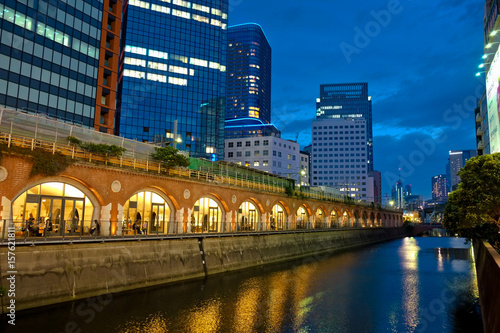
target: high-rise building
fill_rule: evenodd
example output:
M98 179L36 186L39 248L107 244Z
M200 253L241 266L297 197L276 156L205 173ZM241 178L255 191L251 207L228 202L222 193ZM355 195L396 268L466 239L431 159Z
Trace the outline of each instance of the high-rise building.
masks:
M109 133L113 133L116 95L122 7L122 0L72 0L70 1L3 1L0 5L0 34L1 38L0 57L0 105L32 113L41 113L71 123Z
M225 156L225 161L267 172L296 180L297 184L301 181L301 159L300 146L298 143L273 136L266 137L254 137L226 139Z
M382 189L381 172L379 171L374 170L372 171L368 171L368 177L373 179L373 191L374 195L373 200L374 203L382 203Z
M125 23L122 38L122 48L119 87L120 99L117 109L117 132L120 136L150 142L176 142L176 148L189 152L192 157L217 158L222 159L224 155L224 135L226 71L228 0L201 1L197 0L189 2L181 0L163 1L148 1L130 0L124 10Z
M366 201L373 201L373 181L371 187L368 185L368 150L366 145L367 139L367 122L362 118L321 118L313 121L312 126L311 184L311 186L328 186L336 188L340 188L341 192L349 196Z
M476 136L476 148L478 157L479 156L491 153L490 152L489 135L489 130L487 112L487 105L486 90L482 96L479 100L476 108L475 109L475 114Z
M227 100L226 107L226 119L243 118L257 118L261 120L266 124L269 124L271 120L271 48L262 28L258 24L252 23L248 23L229 27L228 32L227 67L226 96Z
M464 167L466 163L470 158L475 157L477 153L476 150L461 150L457 151L449 151L449 158L450 180L449 178L450 190L452 191L456 190L458 185L460 182L460 177L458 174L459 170Z
M338 84L322 84L320 87L320 96L317 100L316 107L316 119L343 118L363 118L366 122L366 127L367 135L365 135L365 145L367 148L368 171L373 171L373 145L372 122L372 105L371 98L368 94L368 83L342 83Z
M300 185L303 186L309 186L310 184L310 155L308 152L304 151L300 151L300 174L301 172L300 179Z
M447 201L448 195L446 183L446 175L442 174L440 175L434 176L431 178L432 188L432 199L435 201Z
M404 186L404 191L403 195L404 197L412 195L412 185L410 184Z
M499 117L500 109L500 54L499 50L500 40L500 35L498 32L500 28L499 11L499 7L498 0L486 0L484 10L484 25L483 29L484 35L484 67L486 74L486 90L487 110L482 111L485 118L480 129L481 132L486 132L486 127L489 137L489 152L492 153L500 152L500 121Z

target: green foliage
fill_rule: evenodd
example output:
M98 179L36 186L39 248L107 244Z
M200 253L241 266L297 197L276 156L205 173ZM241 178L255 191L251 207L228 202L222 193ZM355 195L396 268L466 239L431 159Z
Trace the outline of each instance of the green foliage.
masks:
M292 186L287 186L283 187L285 188L285 194L288 196L293 196L295 193L295 191Z
M81 144L81 140L80 140L77 138L73 136L68 136L67 139L71 145L75 145L79 146Z
M4 152L19 154L32 161L33 163L30 173L30 177L40 174L42 175L51 176L58 175L68 167L72 162L71 158L65 156L59 153L52 154L52 152L41 149L34 149L33 151L29 148L24 148L12 145L9 149L6 144L0 144L0 157Z
M500 228L500 153L495 154L480 156L468 161L465 166L459 173L461 181L457 190L451 193L444 212L443 224L445 228L464 237L471 238L485 238L490 240L493 244L500 242L499 232Z
M126 148L120 147L116 145L103 144L99 144L83 142L77 138L73 136L68 136L67 138L70 144L76 146L80 147L81 149L93 154L104 155L107 157L120 157L126 150Z
M80 143L79 146L82 149L90 153L102 155L104 155L108 157L120 157L126 150L125 148L114 145L105 144L85 143Z
M179 150L170 146L166 146L161 148L155 147L155 152L150 155L155 160L160 161L164 166L168 168L173 167L188 167L190 164L189 158L188 158L183 155L179 153Z
M52 152L47 151L39 149L32 150L33 161L33 165L30 173L30 177L34 176L39 174L49 176L54 176L59 174L66 169L71 162L70 158L59 153L52 154Z

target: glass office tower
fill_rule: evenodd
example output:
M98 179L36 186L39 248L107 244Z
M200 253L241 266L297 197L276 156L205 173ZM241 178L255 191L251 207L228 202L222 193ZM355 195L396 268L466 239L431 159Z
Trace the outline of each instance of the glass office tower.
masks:
M271 48L265 35L262 29L258 24L252 23L230 26L228 30L227 79L227 96L226 119L243 118L256 118L261 120L268 125L271 121Z
M228 0L205 1L161 0L140 1L136 0L129 0L124 9L124 22L119 87L120 99L118 103L116 133L121 136L142 141L168 143L189 152L192 157L216 158L222 159L224 155L224 135L225 103Z
M366 122L366 129L367 131L366 142L368 154L368 171L373 171L373 144L372 121L372 107L371 98L368 94L368 83L342 83L338 84L324 84L320 86L320 98L317 99L316 108L316 119L335 118L364 118Z
M4 0L0 5L0 34L1 38L0 57L0 106L18 109L26 112L46 114L61 120L97 129L109 133L113 133L119 41L121 22L121 1L113 0L68 0L64 1L20 0ZM116 67L105 66L105 62Z

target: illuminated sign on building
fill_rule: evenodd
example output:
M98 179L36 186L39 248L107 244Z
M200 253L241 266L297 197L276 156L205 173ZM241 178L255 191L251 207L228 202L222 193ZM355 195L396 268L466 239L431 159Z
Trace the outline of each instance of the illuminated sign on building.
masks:
M500 127L499 120L500 104L499 106L500 98L500 88L499 84L500 74L500 57L499 52L496 52L486 77L486 78L488 109L489 137L490 135L490 149L491 153L500 152Z

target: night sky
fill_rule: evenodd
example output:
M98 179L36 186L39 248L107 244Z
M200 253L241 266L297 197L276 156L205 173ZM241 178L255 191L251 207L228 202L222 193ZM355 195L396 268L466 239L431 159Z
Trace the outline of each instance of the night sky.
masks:
M483 53L483 14L484 0L396 1L343 1L321 0L294 1L229 0L229 25L252 22L260 24L266 34L272 49L272 121L282 132L282 138L295 140L297 135L302 148L311 143L311 123L315 116L315 101L319 94L319 84L354 82L367 82L373 105L374 168L382 172L382 193L384 197L396 181L400 167L404 185L412 184L413 194L420 194L426 199L431 198L431 176L444 173L449 150L475 149L474 104L484 91L484 74L479 78L475 76Z

